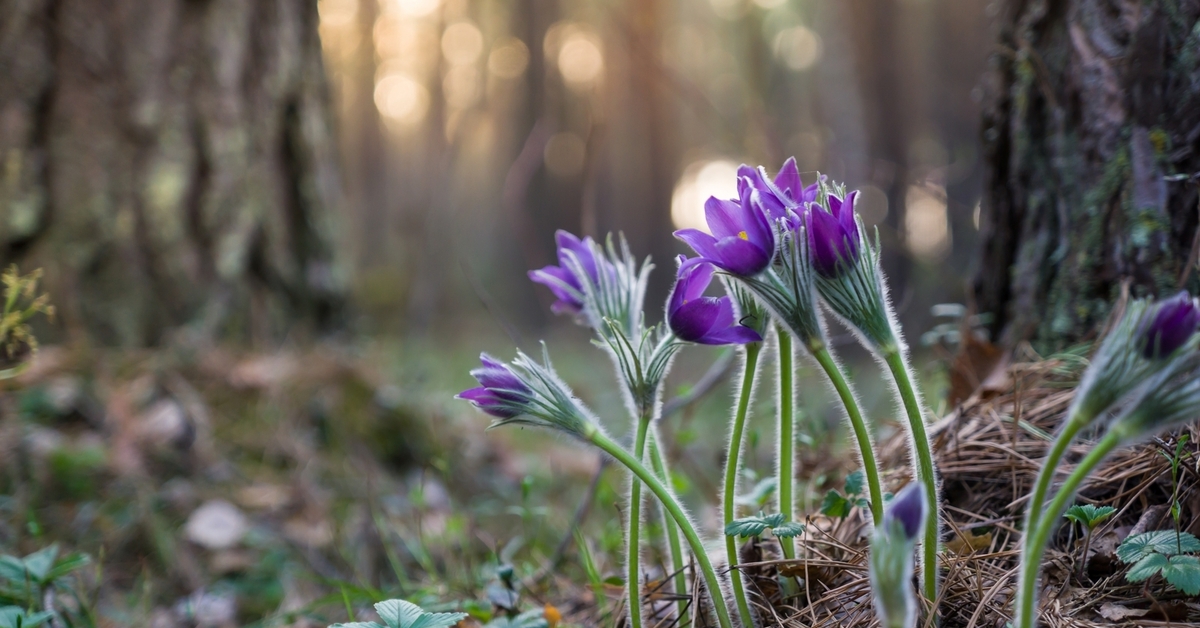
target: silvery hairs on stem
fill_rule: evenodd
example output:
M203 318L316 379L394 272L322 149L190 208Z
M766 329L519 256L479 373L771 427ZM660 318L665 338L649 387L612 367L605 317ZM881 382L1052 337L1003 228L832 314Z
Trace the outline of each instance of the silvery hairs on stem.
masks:
M591 328L604 337L614 329L622 330L627 338L640 338L646 331L644 327L644 301L650 272L654 267L647 258L639 267L623 234L619 235L619 253L613 235L609 234L603 247L592 241L588 242L600 269L594 278L586 272L581 260L572 252L568 252L567 261L576 277L581 278L582 290L583 315Z
M878 228L875 229L875 242L871 242L860 217L855 214L854 221L857 226L857 256L854 260L839 259L837 276L830 277L814 272L817 291L834 314L847 323L850 328L869 342L863 343L885 352L889 350L901 350L894 325L886 286L880 266L880 246ZM827 198L829 193L822 184L822 199ZM808 211L826 211L817 206ZM812 227L805 225L806 230Z
M869 564L869 573L877 615L883 628L912 628L916 619L916 601L912 585L916 541L920 538L929 511L924 491L919 483L913 482L906 486L890 503L884 517L882 524L874 529L870 543Z
M1158 373L1149 379L1138 391L1135 397L1112 422L1108 429L1119 437L1124 444L1129 444L1152 436L1178 423L1194 420L1200 416L1200 335L1193 338L1178 351L1179 355Z
M662 384L682 343L661 323L649 328L641 328L636 341L627 336L621 324L610 319L605 319L608 333L599 333L601 340L593 342L607 348L616 366L618 374L624 383L623 391L627 405L633 415L648 417L657 415L661 401Z
M757 301L779 322L812 351L827 344L824 327L816 307L815 275L810 262L808 244L802 232L789 227L787 219L779 219L773 226L778 244L776 258L763 272L751 277L735 277L736 281L756 297Z

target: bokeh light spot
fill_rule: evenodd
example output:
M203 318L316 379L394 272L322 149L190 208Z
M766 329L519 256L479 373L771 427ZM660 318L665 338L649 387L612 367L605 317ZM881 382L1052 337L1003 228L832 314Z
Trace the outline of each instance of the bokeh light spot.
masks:
M378 110L388 121L408 125L415 124L424 118L429 106L429 93L425 87L408 75L402 74L390 74L380 79L376 84L374 98Z
M353 22L357 14L358 6L357 0L319 0L318 5L318 12L321 25L326 26L346 26Z
M931 189L927 186L910 186L906 196L905 228L909 250L917 257L927 261L935 262L941 260L950 250L950 239L945 192L939 188Z
M469 22L457 22L448 26L442 35L441 46L443 54L448 62L453 65L468 65L475 62L483 51L483 38L479 28Z
M695 162L686 167L672 194L671 215L673 224L679 229L693 228L709 232L705 217L704 204L711 195L721 199L737 198L737 170L740 164L726 159L716 159Z
M434 12L440 5L440 0L391 0L387 6L388 10L393 10L405 15L415 17L420 17L428 15Z
M506 79L518 78L526 69L529 61L529 51L524 42L516 38L510 38L496 45L491 52L488 59L488 70L495 76Z
M577 86L585 86L592 83L598 79L604 67L603 55L597 38L590 34L582 32L576 32L565 39L559 52L557 59L559 69L566 81Z
M774 51L779 60L792 70L800 71L810 68L820 59L822 52L822 42L816 33L804 26L799 25L780 31L774 41Z

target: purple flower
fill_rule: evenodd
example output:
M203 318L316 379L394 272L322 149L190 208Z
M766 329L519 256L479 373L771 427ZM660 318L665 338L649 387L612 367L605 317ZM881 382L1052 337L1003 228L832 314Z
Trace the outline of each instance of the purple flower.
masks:
M858 260L859 252L859 234L854 207L857 196L857 190L848 194L844 201L831 194L828 198L828 211L815 204L809 205L805 212L812 263L818 273L828 278L835 278L843 268L848 268Z
M481 386L463 391L456 398L467 400L484 412L500 418L511 418L524 412L519 408L530 401L532 390L504 364L484 353L480 357L483 367L471 370L471 375L477 379Z
M667 320L671 330L681 340L707 345L741 344L762 341L761 335L751 328L736 324L731 300L728 296L717 297L705 297L704 293L712 280L713 266L701 258L686 259L679 255L680 264L675 286L668 301Z
M1168 356L1188 341L1195 332L1200 321L1200 308L1186 291L1182 291L1174 297L1159 304L1152 319L1145 325L1142 332L1144 356L1148 359L1156 359Z
M568 260L573 258L588 276L591 283L597 283L598 262L593 252L593 241L589 236L582 240L570 233L559 229L556 234L558 266L548 266L539 270L529 271L528 275L532 281L543 284L549 288L557 299L551 308L556 314L567 313L579 314L583 309L583 278L576 275L576 266Z
M884 523L885 529L890 529L892 522L898 521L902 524L904 533L909 541L915 540L920 532L928 511L922 484L914 482L908 485L890 502L884 516Z
M762 272L771 262L775 249L774 236L767 216L758 204L752 200L753 187L747 183L740 185L740 200L720 200L711 196L705 205L707 223L712 235L693 229L676 230L675 236L689 245L705 260L722 269L739 276L752 276Z
M803 187L795 158L789 157L773 181L769 178L764 168L760 166L756 169L744 164L738 170L739 186L749 185L757 192L760 204L772 219L789 218L789 210L793 210L816 200L820 184L816 183Z

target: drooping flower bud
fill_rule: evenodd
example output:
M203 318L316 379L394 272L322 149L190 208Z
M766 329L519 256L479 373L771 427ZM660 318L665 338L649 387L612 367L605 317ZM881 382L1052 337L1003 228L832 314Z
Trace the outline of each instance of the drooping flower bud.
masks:
M882 524L874 530L870 547L869 572L878 618L884 628L910 628L916 624L916 601L912 589L912 583L916 542L921 535L928 513L928 507L923 487L918 483L912 483L905 487L888 505Z
M549 287L558 300L552 306L553 312L575 314L577 322L592 328L603 338L608 338L613 322L627 337L638 338L643 334L643 305L649 274L653 267L647 260L639 266L633 257L623 236L614 239L611 233L603 247L588 236L582 239L560 229L556 235L560 266L548 266L528 273L531 279Z
M689 245L703 259L732 274L747 277L756 275L769 267L775 252L774 233L766 213L753 198L753 186L740 184L740 199L722 201L711 196L705 204L706 218L711 234L695 229L684 229L675 232L675 236Z
M854 207L858 192L854 191L849 193L844 200L832 195L828 195L828 211L815 203L808 206L805 213L806 223L814 268L825 278L835 278L841 273L851 270L858 261L860 235Z
M456 397L468 401L481 410L493 416L506 419L521 413L523 408L530 400L532 391L505 365L483 352L480 357L483 367L471 370L471 374L481 385L464 391Z
M584 283L588 281L595 283L598 278L597 262L594 242L589 236L581 239L566 231L560 230L556 232L557 253L559 265L555 266L551 265L538 270L529 271L529 278L548 287L557 299L551 309L556 313L569 313L578 314L583 311L585 298Z
M734 316L733 304L729 296L715 297L705 297L704 293L711 283L713 272L713 265L699 258L687 259L680 255L677 280L668 303L667 314L668 325L676 337L684 341L709 345L742 344L762 341L761 335L751 328L738 324Z
M1174 297L1160 303L1150 315L1141 332L1141 339L1143 343L1143 354L1148 359L1155 360L1169 356L1191 338L1200 323L1200 309L1195 300L1185 291L1181 291Z
M511 364L504 364L485 354L481 356L483 367L470 371L482 386L464 391L455 397L466 400L485 412L499 419L492 427L514 423L554 429L586 440L587 436L599 428L593 417L556 374L543 345L543 364L537 364L521 351Z

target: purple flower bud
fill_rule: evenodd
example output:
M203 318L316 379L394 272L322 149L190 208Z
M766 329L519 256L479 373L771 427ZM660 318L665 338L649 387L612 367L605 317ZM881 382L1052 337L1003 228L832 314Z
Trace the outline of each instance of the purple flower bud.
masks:
M889 504L884 516L884 525L888 530L894 521L901 522L907 541L915 540L920 533L927 514L927 505L923 486L916 481L906 486Z
M519 405L528 403L532 391L504 364L485 354L481 354L482 367L471 371L471 375L477 379L481 386L463 391L456 398L467 400L484 412L500 418L511 418L522 413Z
M570 233L560 229L556 234L558 266L548 266L539 270L529 271L528 275L532 281L543 284L549 288L557 299L551 309L556 313L581 313L584 305L581 299L584 280L589 279L594 284L598 279L598 262L593 252L593 241L589 236L582 240ZM569 261L573 257L588 276L584 278L576 275L576 266Z
M759 204L752 199L753 186L745 183L740 186L740 200L720 200L710 196L705 206L707 223L712 235L695 229L686 229L675 232L675 236L692 247L701 258L726 271L738 276L753 276L763 271L771 262L775 249L774 235L766 214Z
M789 218L789 210L793 210L816 200L820 184L814 183L805 188L802 184L795 157L790 157L783 165L773 182L768 176L764 168L760 166L756 169L743 164L738 170L739 186L750 185L757 193L760 204L772 219Z
M810 204L804 214L806 220L812 263L817 272L827 278L835 278L845 269L857 262L859 254L859 234L854 207L858 192L854 191L847 195L844 201L831 194L828 198L829 207L828 211L815 204Z
M667 321L672 331L679 339L690 342L713 345L742 344L762 341L761 335L751 328L736 324L731 300L727 295L719 298L703 296L712 279L713 266L701 258L686 259L680 255L677 281L668 302Z
M1195 300L1184 290L1174 297L1158 304L1153 316L1142 330L1143 353L1147 359L1157 359L1167 357L1188 341L1195 332L1200 321L1200 311Z

